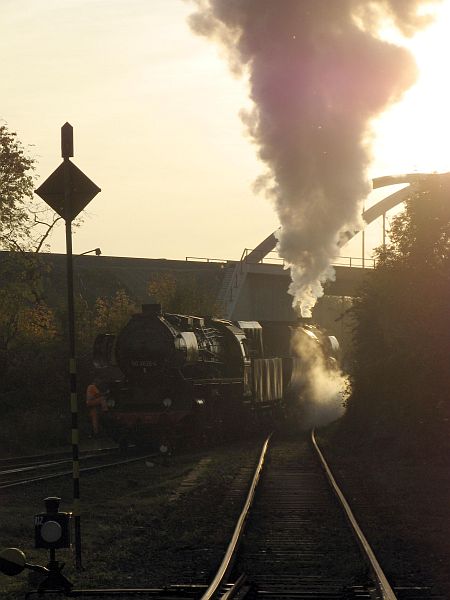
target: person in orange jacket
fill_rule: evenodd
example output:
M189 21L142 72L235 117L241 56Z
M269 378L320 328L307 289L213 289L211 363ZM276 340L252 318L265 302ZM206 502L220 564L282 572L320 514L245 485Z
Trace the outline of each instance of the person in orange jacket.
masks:
M101 383L99 379L95 379L93 383L89 384L86 391L86 405L88 409L91 422L93 435L97 436L99 432L99 414L108 411L108 407L106 398L107 392L102 391Z

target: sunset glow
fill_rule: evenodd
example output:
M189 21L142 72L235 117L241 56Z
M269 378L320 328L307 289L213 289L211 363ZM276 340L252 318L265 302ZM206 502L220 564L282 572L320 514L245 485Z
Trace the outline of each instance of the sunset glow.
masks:
M187 22L193 6L181 0L110 0L106 1L68 0L57 4L52 0L6 0L0 3L0 18L4 24L0 45L2 56L2 108L0 116L37 158L37 182L42 182L60 162L59 129L66 120L73 124L75 135L75 161L103 190L89 207L74 242L77 253L100 245L104 254L176 258L191 256L239 259L244 247L253 248L279 225L272 203L261 194L255 194L251 183L265 171L239 117L240 109L249 106L246 80L233 78L222 54L207 40L194 36ZM376 133L370 177L413 171L450 171L450 87L445 65L450 52L450 0L446 0L439 5L436 22L411 40L402 40L414 52L421 72L415 87L374 124ZM236 217L232 236L221 225L205 229L204 222L214 223L221 209ZM52 251L65 251L64 227L60 227L52 238ZM135 216L129 235L123 235L123 211ZM169 222L171 235L166 235Z
M414 54L420 71L417 83L405 95L403 100L395 105L375 123L376 139L374 146L374 157L373 174L386 174L416 171L450 171L450 120L449 116L450 98L450 79L448 75L448 57L450 53L450 2L446 1L438 8L436 22L412 39L402 41Z

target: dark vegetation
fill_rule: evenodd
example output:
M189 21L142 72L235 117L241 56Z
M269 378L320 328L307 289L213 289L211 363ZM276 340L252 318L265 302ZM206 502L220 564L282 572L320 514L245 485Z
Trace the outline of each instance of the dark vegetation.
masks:
M0 406L3 417L0 424L0 451L16 454L31 452L38 448L64 445L68 443L70 424L67 353L68 355L66 292L64 274L54 272L53 267L38 254L15 252L10 253L0 264L0 300ZM95 285L86 284L88 279L84 272L82 277L75 277L76 343L80 421L82 433L87 433L89 429L84 403L84 392L93 375L92 348L96 335L103 332L117 333L133 313L140 311L140 304L129 290L120 287L120 281L110 280L103 296L91 295ZM148 283L146 302L162 302L174 310L176 303L173 298L181 296L183 306L195 313L206 308L214 296L209 293L198 293L197 307L192 289L203 289L189 273L184 279L174 277L170 272L161 272Z
M448 447L448 435L450 424L450 371L449 367L450 345L450 183L446 176L434 181L407 201L405 210L394 219L390 232L391 244L377 249L377 264L354 307L356 322L352 371L352 392L344 425L350 430L369 428L370 439L395 439L409 452L416 448L442 454Z
M2 416L0 423L0 453L22 454L68 443L70 431L68 368L67 315L65 264L56 260L50 261L46 255L48 237L60 218L33 196L35 161L27 153L15 134L4 125L0 125L0 251L0 296L0 409ZM141 301L161 302L166 309L195 313L217 313L211 290L204 279L194 273L183 273L176 276L166 270L148 277L138 300L132 287L106 269L81 269L75 256L74 270L75 274L76 346L81 430L87 430L87 416L84 410L84 392L92 376L92 345L96 335L102 332L116 333L132 313L139 311Z
M83 569L82 573L75 571L72 552L68 550L57 551L57 558L66 563L64 572L77 587L148 587L184 583L208 583L220 563L244 501L251 476L261 449L261 445L249 442L229 447L217 447L206 459L200 455L186 454L169 461L141 462L82 478L82 521ZM42 499L55 494L55 488L62 499L61 510L70 510L72 494L70 477L3 493L3 500L0 504L0 520L2 524L1 549L6 546L22 548L30 562L46 564L48 558L46 550L34 550L33 514L43 511ZM0 597L10 600L22 599L26 591L35 588L39 580L32 573L28 579L26 572L16 577L9 578L0 574ZM114 494L105 494L105 490L114 490Z
M450 558L450 524L447 516L450 497L450 256L449 236L450 226L450 185L447 177L441 177L408 200L405 210L394 219L390 233L391 244L377 251L377 264L354 307L355 328L352 370L352 392L346 416L324 433L327 455L337 470L340 483L391 582L397 585L430 585L445 598L450 597L450 582L448 566Z

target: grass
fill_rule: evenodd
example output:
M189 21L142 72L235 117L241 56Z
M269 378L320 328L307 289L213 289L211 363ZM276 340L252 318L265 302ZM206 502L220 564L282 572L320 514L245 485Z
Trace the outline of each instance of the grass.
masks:
M435 451L406 452L404 445L400 444L398 438L394 441L385 440L384 446L360 438L356 443L349 438L343 439L336 430L321 435L319 442L323 447L332 468L336 470L338 481L391 583L398 586L414 583L418 585L433 586L433 590L446 598L450 598L450 521L449 517L450 495L450 470L449 457Z
M64 573L76 586L91 587L117 586L136 587L160 586L169 583L188 583L208 580L221 559L241 503L230 502L228 496L229 489L242 466L248 466L256 461L260 448L251 443L242 443L237 446L216 448L207 467L200 469L193 488L180 488L184 479L196 469L201 456L192 454L174 458L166 464L159 462L149 466L142 462L84 477L81 481L83 564L84 569L80 574L74 570L71 551L58 551L57 558L67 563ZM38 484L20 491L4 493L0 497L0 529L2 533L1 547L18 547L25 551L28 561L45 564L47 560L45 551L34 550L33 515L43 511L42 499L50 495L62 496L61 510L70 510L71 480L63 479ZM22 574L15 579L0 575L0 590L6 600L22 598L29 585L26 575Z

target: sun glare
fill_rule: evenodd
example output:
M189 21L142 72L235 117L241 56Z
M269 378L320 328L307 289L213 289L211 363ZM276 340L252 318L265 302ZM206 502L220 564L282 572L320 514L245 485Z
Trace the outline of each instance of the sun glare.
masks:
M405 95L403 99L380 117L374 125L375 131L373 175L420 171L450 171L450 79L448 75L448 57L450 53L450 0L445 0L436 12L437 18L433 24L413 38L403 42L415 56L419 69L419 77L415 85Z

